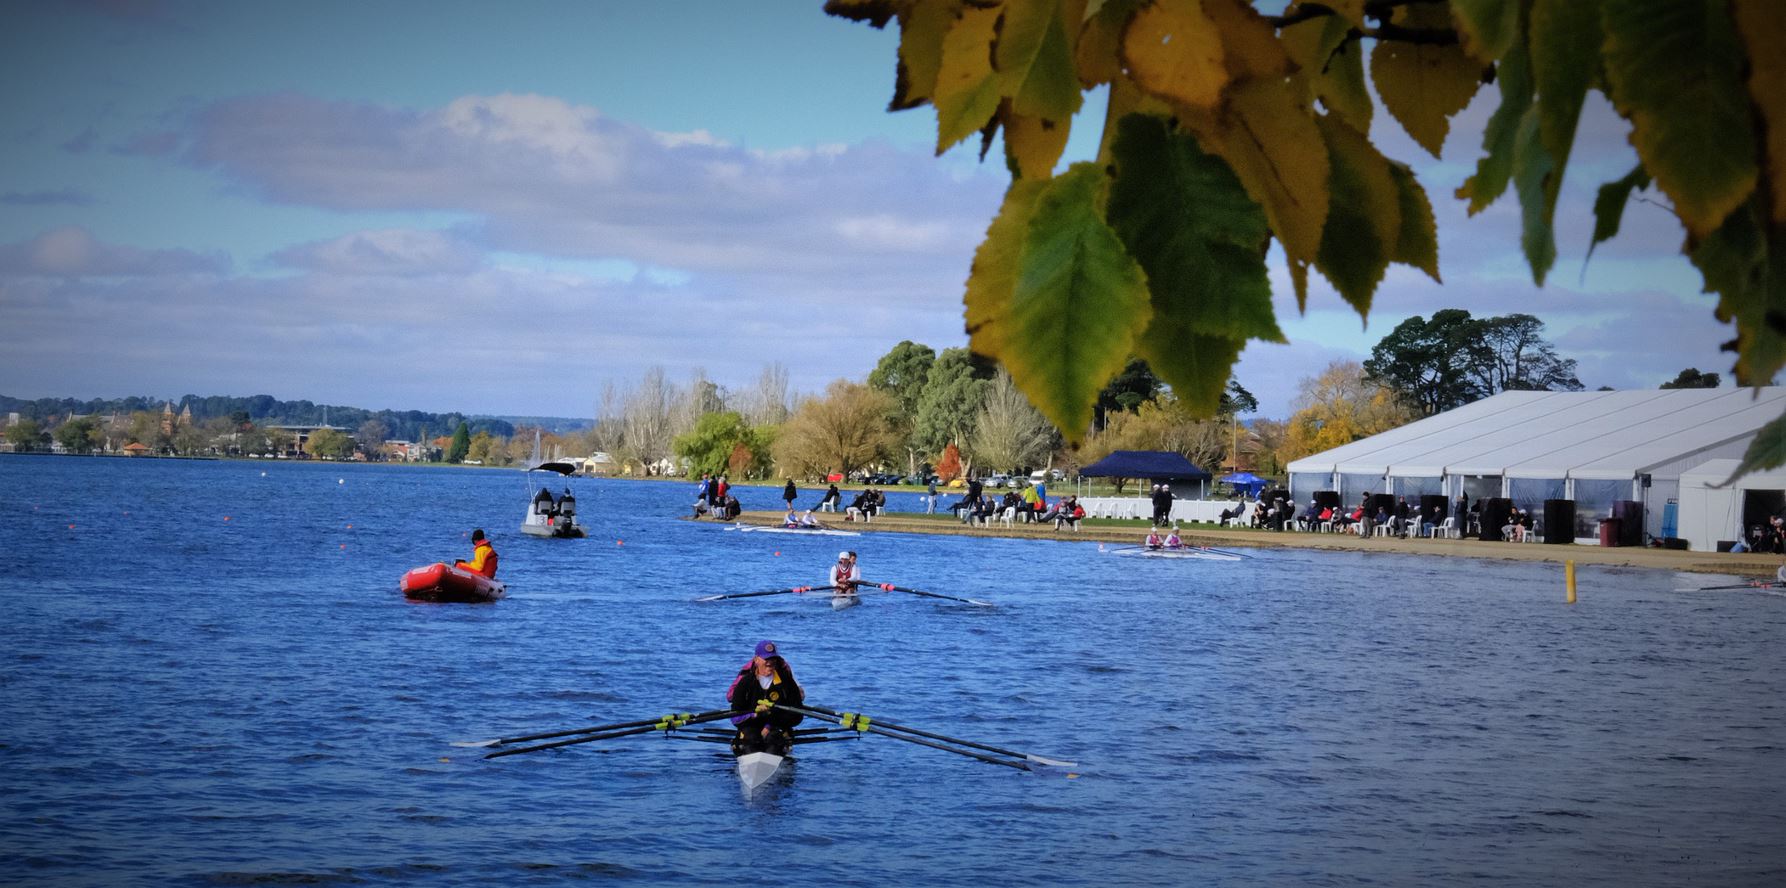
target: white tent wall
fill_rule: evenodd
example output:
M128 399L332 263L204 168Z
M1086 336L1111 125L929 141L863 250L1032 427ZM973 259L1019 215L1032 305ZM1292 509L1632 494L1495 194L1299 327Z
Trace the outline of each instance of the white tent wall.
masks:
M1635 390L1614 392L1507 392L1377 435L1289 463L1293 494L1300 502L1319 489L1339 489L1349 504L1364 492L1401 492L1400 479L1442 478L1443 492L1454 499L1466 491L1472 502L1488 497L1550 493L1559 478L1566 482L1564 497L1577 500L1577 538L1595 537L1594 521L1609 514L1613 501L1636 499L1645 503L1645 533L1661 537L1666 504L1687 494L1678 486L1681 472L1714 457L1739 457L1762 425L1780 416L1786 405L1786 386L1754 389Z
M1742 539L1743 510L1746 494L1751 490L1786 491L1786 469L1778 469L1746 475L1727 486L1722 486L1740 464L1736 458L1711 459L1681 474L1679 484L1679 536L1687 541L1689 548L1695 551L1715 551L1718 541Z

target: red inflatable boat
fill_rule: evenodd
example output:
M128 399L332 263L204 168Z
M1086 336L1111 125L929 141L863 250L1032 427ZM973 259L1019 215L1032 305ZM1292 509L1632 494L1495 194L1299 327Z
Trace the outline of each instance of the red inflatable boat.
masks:
M506 588L503 583L444 563L437 563L411 569L402 578L400 586L406 598L419 601L461 603L479 603L492 602L505 596Z

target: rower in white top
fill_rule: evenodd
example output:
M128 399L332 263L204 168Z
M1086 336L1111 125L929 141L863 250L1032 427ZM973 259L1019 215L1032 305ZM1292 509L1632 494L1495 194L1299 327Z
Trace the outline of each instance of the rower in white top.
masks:
M861 572L858 565L855 551L847 551L839 552L838 561L830 568L829 581L833 590L832 609L843 609L861 603L856 587L861 583Z

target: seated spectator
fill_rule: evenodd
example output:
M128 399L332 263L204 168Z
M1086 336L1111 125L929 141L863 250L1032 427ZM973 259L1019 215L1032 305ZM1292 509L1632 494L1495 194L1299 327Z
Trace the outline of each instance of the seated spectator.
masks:
M731 521L735 520L741 515L742 509L739 500L733 495L728 492L723 501L718 516L722 520Z
M1085 511L1077 502L1076 496L1069 496L1061 506L1055 520L1057 530L1064 526L1070 526L1076 530L1079 522L1085 515Z

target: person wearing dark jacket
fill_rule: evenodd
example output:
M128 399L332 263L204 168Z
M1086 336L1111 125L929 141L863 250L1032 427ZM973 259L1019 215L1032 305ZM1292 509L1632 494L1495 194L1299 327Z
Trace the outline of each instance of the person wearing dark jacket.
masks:
M753 659L740 669L726 695L733 711L740 713L731 718L738 731L732 742L734 754L768 751L784 754L792 738L791 732L803 719L802 715L777 709L759 711L759 704L770 703L799 706L804 704L803 692L774 642L765 640L756 644Z
M788 479L783 491L783 497L788 511L792 512L794 508L794 501L797 499L798 491L793 481Z

